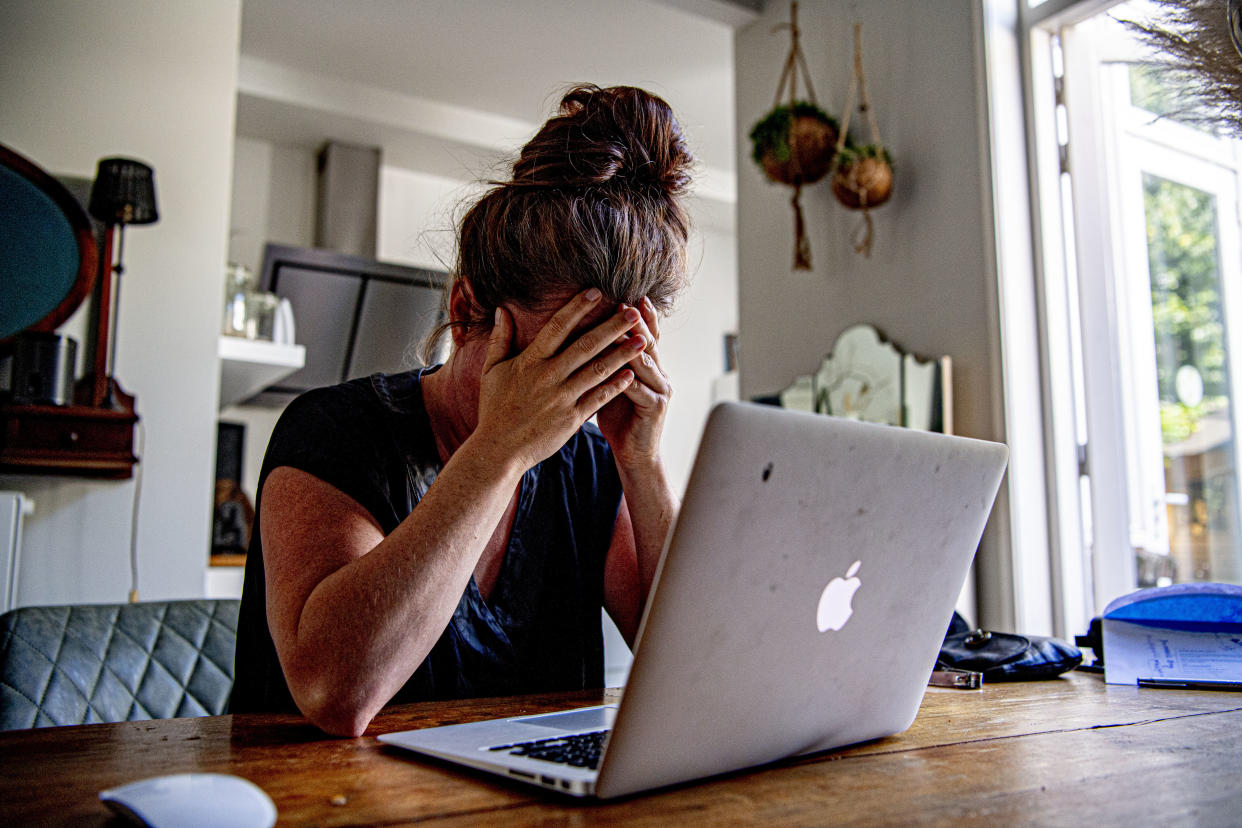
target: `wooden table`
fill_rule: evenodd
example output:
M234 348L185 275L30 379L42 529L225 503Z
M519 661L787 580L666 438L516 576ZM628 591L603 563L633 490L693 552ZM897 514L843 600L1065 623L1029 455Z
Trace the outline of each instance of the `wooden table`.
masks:
M188 771L230 772L254 781L274 798L281 823L319 825L432 823L438 825L558 825L883 824L1242 825L1242 694L1220 692L1149 690L1105 685L1099 676L1077 673L1051 682L986 686L981 692L929 688L916 723L904 734L863 745L611 803L581 802L483 775L443 767L380 745L373 736L386 731L470 720L493 715L520 715L617 699L616 691L397 706L384 711L361 739L329 739L296 716L241 715L0 732L0 825L99 824L109 819L96 794L102 789L155 774Z

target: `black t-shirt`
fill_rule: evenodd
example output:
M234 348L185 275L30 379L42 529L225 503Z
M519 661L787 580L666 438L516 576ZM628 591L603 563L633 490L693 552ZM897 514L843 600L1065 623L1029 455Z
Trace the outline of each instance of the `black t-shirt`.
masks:
M561 450L523 475L510 542L489 601L484 601L472 577L451 620L428 656L391 702L517 694L603 686L602 616L604 563L620 503L621 487L610 449L597 428L589 424L578 431ZM291 466L316 476L353 498L371 513L387 535L410 513L434 481L441 466L421 393L421 371L394 375L381 374L305 393L284 411L271 437L259 481L259 492L272 468ZM256 516L247 559L238 630L234 683L229 712L296 711L278 661L266 619L265 576L259 520ZM348 608L341 607L341 623L350 623Z

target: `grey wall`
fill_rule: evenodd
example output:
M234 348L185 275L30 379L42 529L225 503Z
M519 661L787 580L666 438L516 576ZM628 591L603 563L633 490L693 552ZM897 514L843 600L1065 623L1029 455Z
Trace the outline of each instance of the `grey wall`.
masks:
M849 239L860 215L837 204L826 181L803 190L803 202L815 268L811 272L792 270L793 222L789 188L768 182L750 158L749 128L771 108L789 40L785 32L772 33L774 25L788 20L788 4L770 2L762 18L739 33L736 44L739 145L739 303L743 397L778 391L799 374L811 373L841 331L855 323L869 322L908 351L953 357L955 432L968 436L1000 440L997 317L988 215L988 157L981 125L986 124L973 2L964 0L890 0L871 2L803 0L798 7L803 45L820 105L840 118L852 67L852 22L862 23L864 69L881 136L896 160L895 190L891 201L874 211L876 240L870 259L855 253ZM979 561L981 581L992 581L996 559L1005 554L1003 516L994 518ZM870 140L856 112L850 129L857 139Z

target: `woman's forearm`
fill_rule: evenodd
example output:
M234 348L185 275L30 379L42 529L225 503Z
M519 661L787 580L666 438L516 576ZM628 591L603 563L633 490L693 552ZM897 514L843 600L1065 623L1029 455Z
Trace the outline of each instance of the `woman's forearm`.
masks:
M388 536L314 584L296 610L286 605L283 620L272 617L282 667L295 701L304 714L327 732L358 736L377 712L409 678L427 656L449 622L485 547L501 520L524 471L487 449L467 442L451 458L413 512ZM305 559L317 559L316 532L300 532ZM280 612L280 598L270 594L277 579L269 580L269 613ZM327 528L321 540L333 543L333 529ZM264 544L269 544L265 521ZM287 528L297 530L298 520Z
M652 463L641 469L620 466L618 470L632 526L641 593L638 611L640 616L651 587L668 534L676 519L680 506L680 500L674 493L661 459L657 457Z

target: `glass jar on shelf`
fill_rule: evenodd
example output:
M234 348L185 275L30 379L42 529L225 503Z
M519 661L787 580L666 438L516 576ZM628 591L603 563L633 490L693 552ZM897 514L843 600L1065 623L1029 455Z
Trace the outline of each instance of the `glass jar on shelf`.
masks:
M226 271L222 331L226 335L246 337L247 295L257 287L253 274L248 268L236 263L228 263Z
M273 294L257 290L257 283L252 271L242 265L229 263L226 273L222 334L249 339L272 340L276 311L280 299Z
M245 313L244 334L246 338L272 341L273 337L276 309L279 302L278 297L273 293L254 291L246 294L245 305Z

